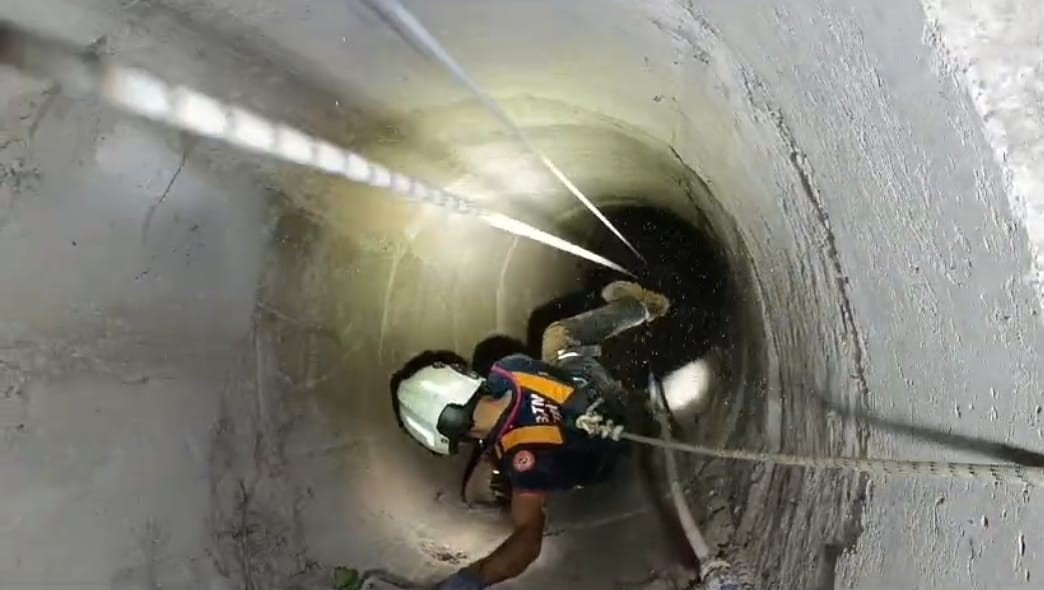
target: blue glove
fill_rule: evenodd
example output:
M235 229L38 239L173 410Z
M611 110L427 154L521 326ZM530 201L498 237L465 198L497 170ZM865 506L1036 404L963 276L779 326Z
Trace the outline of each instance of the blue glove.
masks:
M466 569L462 569L437 585L435 590L483 590L488 586L474 573Z

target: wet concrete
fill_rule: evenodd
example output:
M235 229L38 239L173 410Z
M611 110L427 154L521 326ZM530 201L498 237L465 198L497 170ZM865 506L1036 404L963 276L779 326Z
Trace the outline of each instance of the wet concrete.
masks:
M493 334L531 341L533 312L608 278L563 255L432 209L388 201L381 194L120 118L99 105L68 100L45 83L5 73L0 88L0 248L2 342L0 580L26 586L249 588L313 587L334 565L381 566L424 579L444 574L490 549L506 532L502 514L456 501L460 461L437 461L401 435L388 408L388 378L423 349L449 349L467 357ZM575 182L620 217L652 263L637 271L680 302L678 320L623 339L608 351L624 377L634 379L646 353L660 371L691 355L712 354L721 378L709 413L686 425L688 436L705 442L800 452L973 459L995 448L953 443L986 439L1032 450L1040 444L1038 356L1044 345L1026 232L1030 222L1005 183L975 104L1004 104L992 90L967 99L945 45L968 15L932 0L927 19L918 1L581 2L409 4ZM248 0L47 1L3 4L3 15L254 106L401 168L624 258L537 163L456 87L356 4L323 0L286 5ZM767 588L1032 586L1041 566L1034 492L913 479L867 481L842 475L692 461L692 501L713 542ZM634 473L608 491L591 489L556 500L543 557L514 587L643 587L685 577L688 561L654 506L657 490ZM926 438L896 422L964 436ZM959 45L962 59L974 58L978 42ZM1012 149L1031 145L1027 126Z

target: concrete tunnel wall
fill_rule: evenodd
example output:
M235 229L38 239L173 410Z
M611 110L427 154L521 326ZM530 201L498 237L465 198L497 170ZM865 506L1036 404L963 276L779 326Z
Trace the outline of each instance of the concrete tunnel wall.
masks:
M425 348L451 348L465 354L490 333L522 334L532 309L577 287L575 261L431 209L407 208L376 193L171 133L55 93L46 83L3 72L2 166L3 373L0 579L17 586L280 588L312 583L333 565L382 566L422 578L448 572L489 549L505 531L497 514L465 510L452 499L459 470L426 456L393 427L386 380L404 361ZM1039 441L1039 353L1044 347L1026 233L1034 234L993 155L999 109L986 132L949 59L993 64L960 34L969 23L1008 23L989 29L998 39L1037 21L940 2L786 2L464 2L409 5L580 186L606 203L640 199L714 231L729 259L743 321L726 364L735 377L696 436L715 442L792 451L971 459L983 457L890 434L824 410L818 399L876 415L1033 448ZM2 15L268 111L401 168L553 227L579 218L573 202L448 80L357 5L326 0L282 6L235 0L126 2L4 2ZM692 500L715 539L769 587L1027 585L1040 574L1040 514L1031 491L975 483L850 476L712 463L698 481ZM543 558L515 587L641 587L675 575L681 557L639 484L558 502ZM975 87L979 107L990 88Z

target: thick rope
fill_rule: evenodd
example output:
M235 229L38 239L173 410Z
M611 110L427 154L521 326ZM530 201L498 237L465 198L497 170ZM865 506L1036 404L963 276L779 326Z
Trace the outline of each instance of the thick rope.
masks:
M867 459L843 457L815 457L741 450L720 449L675 441L667 441L626 432L620 432L620 439L661 448L668 448L692 454L716 458L802 467L843 469L870 474L885 475L923 475L935 477L969 479L999 483L1044 486L1044 468L1004 464Z

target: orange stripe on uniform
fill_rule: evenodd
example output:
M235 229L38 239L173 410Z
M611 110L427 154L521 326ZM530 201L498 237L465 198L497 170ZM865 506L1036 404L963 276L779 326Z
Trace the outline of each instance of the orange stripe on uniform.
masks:
M517 428L509 432L500 438L499 443L499 447L500 454L505 454L518 445L527 444L554 444L558 445L563 444L564 441L561 430L558 426L543 425L541 426L530 426Z
M512 375L517 384L522 387L531 390L548 399L560 405L564 405L573 392L574 388L552 379L533 374L514 372Z

